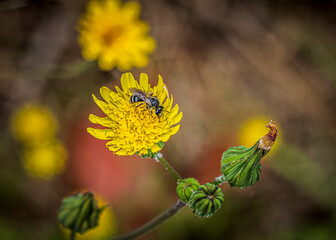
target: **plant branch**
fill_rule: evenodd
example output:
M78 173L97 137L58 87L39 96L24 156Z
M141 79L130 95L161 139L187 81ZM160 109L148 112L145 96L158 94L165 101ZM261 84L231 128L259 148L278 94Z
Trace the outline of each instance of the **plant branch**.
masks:
M157 227L183 208L186 204L178 200L177 202L165 211L147 223L135 230L131 232L109 239L111 240L127 240L134 239L152 231Z
M161 163L168 172L178 181L182 180L182 178L176 170L166 161L161 153L156 153L155 155L155 159L156 161Z

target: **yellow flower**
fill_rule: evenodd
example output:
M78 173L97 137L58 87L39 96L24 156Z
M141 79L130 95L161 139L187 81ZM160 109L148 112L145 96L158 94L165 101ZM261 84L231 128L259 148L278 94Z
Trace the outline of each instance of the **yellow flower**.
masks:
M55 134L57 126L56 121L50 111L46 108L40 105L36 104L27 104L21 108L16 111L13 115L11 121L13 132L16 137L22 141L30 142L47 138L52 136Z
M116 93L105 87L100 88L100 94L106 102L100 101L93 94L93 98L97 105L102 109L106 116L101 118L91 114L88 119L93 123L100 124L108 129L98 129L88 128L88 132L93 136L99 139L106 140L110 140L106 145L108 149L118 155L147 154L149 149L154 153L161 149L160 142L165 142L179 130L180 125L176 125L182 119L182 112L178 113L179 109L177 103L172 109L173 97L169 98L166 87L160 74L158 80L158 85L152 88L149 84L147 74L142 73L140 76L139 84L130 73L124 73L121 78L122 91L116 86ZM157 98L163 107L162 115L157 115L154 109L149 109L147 105L143 102L130 103L130 98L132 95L129 88L135 88L141 90L149 96Z
M57 174L61 173L65 166L66 157L67 153L62 144L56 140L51 141L41 142L29 148L24 152L23 160L23 164L25 168L29 175L40 178L44 179L48 179Z
M92 0L88 5L87 11L79 21L78 32L79 30L79 43L82 48L82 55L87 60L94 60L98 59L98 66L103 70L109 70L116 67L123 71L129 70L133 67L143 67L147 65L148 61L147 55L155 49L155 40L148 35L148 25L139 19L140 5L136 2L128 2L123 4L118 0Z

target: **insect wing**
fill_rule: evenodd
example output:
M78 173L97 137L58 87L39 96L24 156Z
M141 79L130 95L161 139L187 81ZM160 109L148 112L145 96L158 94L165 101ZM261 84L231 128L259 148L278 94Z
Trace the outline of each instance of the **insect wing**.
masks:
M138 97L145 102L148 106L152 106L152 105L148 98L146 93L139 89L135 88L129 88L129 90L133 95Z

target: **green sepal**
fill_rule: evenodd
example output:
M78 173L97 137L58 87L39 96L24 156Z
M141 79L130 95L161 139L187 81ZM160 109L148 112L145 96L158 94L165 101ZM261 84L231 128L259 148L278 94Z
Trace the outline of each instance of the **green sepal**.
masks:
M159 142L155 144L157 145L162 149L164 146L164 142L163 141L159 141Z
M145 154L139 154L139 152L136 152L136 154L137 154L142 158L155 158L155 153L152 152L151 149L147 149L147 153Z
M199 182L194 178L187 178L178 182L178 184L176 190L177 194L181 201L185 203L189 202L191 196L193 192L199 188L200 186Z
M86 193L79 193L76 195L70 196L63 199L62 204L59 211L58 218L63 227L68 228L73 232L76 232L82 234L88 230L97 226L98 224L99 217L101 213L107 206L100 207L99 209L92 193L88 192Z
M221 161L221 171L231 187L239 187L243 189L256 183L259 179L261 172L261 167L260 160L269 152L257 147L259 146L259 140L254 146L250 148L246 148L245 146L231 147L223 153Z
M196 216L203 217L209 217L215 214L215 212L219 210L221 207L222 203L224 200L224 195L219 187L215 185L210 183L206 183L205 185L202 185L195 191L192 194L189 202L189 206L192 211Z

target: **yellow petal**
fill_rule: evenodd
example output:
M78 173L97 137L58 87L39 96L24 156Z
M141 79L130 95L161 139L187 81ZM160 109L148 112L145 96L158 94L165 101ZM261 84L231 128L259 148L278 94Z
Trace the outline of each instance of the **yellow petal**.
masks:
M170 102L171 101L168 97L163 103L162 101L162 107L163 105L164 109L168 111L169 110Z
M153 147L150 148L153 153L157 152L162 149L156 144L154 144Z
M110 129L101 129L87 128L88 133L89 133L96 138L103 140L110 140L113 134L112 130Z
M148 76L147 74L143 73L140 74L140 80L139 78L140 85L145 92L148 92L149 91Z
M179 108L177 103L175 106L171 111L168 117L170 118L168 119L171 119L175 117L178 113Z
M163 80L161 76L162 75L158 75L158 82L157 86L161 88L162 86L163 88Z
M112 145L107 145L110 143L109 141L106 145L109 150L115 152L120 150L120 146Z
M124 92L127 92L129 88L133 87L137 87L136 82L132 74L128 72L128 73L123 74L121 78L121 85Z
M177 133L179 131L180 125L176 125L178 126L175 126L171 128L170 129L170 134L173 135Z
M123 149L118 150L120 151L115 152L115 154L120 155L127 155L127 150Z
M97 124L99 124L105 127L109 127L111 124L111 119L107 116L102 118L94 115L92 114L89 115L89 119L92 123Z
M170 99L169 104L166 108L167 111L170 111L172 107L173 103L173 96L171 95Z
M168 141L171 135L170 133L164 133L166 134L162 134L160 137L161 141L166 142Z
M105 87L103 87L100 89L100 93L104 100L108 103L112 103L113 101L112 97L111 96L111 92L112 92L109 88Z
M115 88L118 94L122 97L124 96L124 94L117 85Z
M140 150L139 153L140 154L147 154L147 152L148 152L146 148L144 148Z
M182 118L183 114L181 111L177 116L174 117L172 122L171 125L173 125L179 123Z
M98 99L93 95L92 95L95 102L107 116L109 113L110 115L111 109L108 104Z
M124 73L121 77L121 85L122 89L124 92L128 91L129 87L129 81L130 75L133 77L130 73Z

